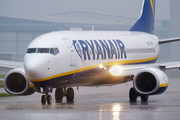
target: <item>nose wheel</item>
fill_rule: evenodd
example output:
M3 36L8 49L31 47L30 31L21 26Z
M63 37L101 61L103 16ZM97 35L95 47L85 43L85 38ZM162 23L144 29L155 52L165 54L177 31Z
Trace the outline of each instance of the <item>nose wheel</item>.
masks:
M47 101L48 106L49 104L50 106L52 102L52 98L50 94L49 96L48 93L44 95L42 95L41 100L42 105L45 105Z

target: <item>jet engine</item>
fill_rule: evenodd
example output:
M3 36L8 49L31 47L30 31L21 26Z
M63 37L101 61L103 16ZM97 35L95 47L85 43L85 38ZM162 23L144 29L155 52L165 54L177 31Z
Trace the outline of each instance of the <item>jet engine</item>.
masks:
M34 93L35 92L33 88L33 85L28 81L26 77L24 68L16 68L18 69L13 69L7 73L4 79L4 89L9 93L15 95L30 95Z
M166 74L162 71L156 68L147 68L140 70L135 76L133 83L134 87L136 91L137 92L142 95L154 95L163 93L167 88L168 86L168 78Z

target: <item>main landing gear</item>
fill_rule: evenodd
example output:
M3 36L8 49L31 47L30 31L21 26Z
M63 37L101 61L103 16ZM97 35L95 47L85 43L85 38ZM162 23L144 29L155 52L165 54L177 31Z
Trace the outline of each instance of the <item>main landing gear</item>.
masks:
M131 88L129 92L129 96L130 102L136 102L137 101L137 97L141 96L139 97L141 97L141 101L143 102L147 102L149 97L148 95L140 95L136 92L134 88Z
M67 102L73 102L74 98L74 92L73 88L68 88L66 91L66 88L57 88L55 92L55 98L56 102L62 102L63 97L66 96Z

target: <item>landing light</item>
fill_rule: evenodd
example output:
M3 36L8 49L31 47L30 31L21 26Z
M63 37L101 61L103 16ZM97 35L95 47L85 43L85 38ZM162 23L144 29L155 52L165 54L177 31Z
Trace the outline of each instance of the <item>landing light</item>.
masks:
M99 66L100 68L104 68L104 67L101 63Z
M113 76L120 76L121 74L122 69L121 66L116 65L112 67L111 67L109 71Z
M106 70L106 67L101 64L100 63L99 68L103 69L102 68L105 70Z

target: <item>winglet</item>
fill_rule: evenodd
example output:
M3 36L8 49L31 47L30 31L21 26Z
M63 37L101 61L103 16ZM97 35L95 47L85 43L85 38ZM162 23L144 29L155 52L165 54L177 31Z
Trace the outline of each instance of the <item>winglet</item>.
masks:
M143 3L143 4L140 17L138 20L133 26L130 30L131 31L138 31L150 33L153 33L154 28L154 24L155 8L155 0L144 0Z

